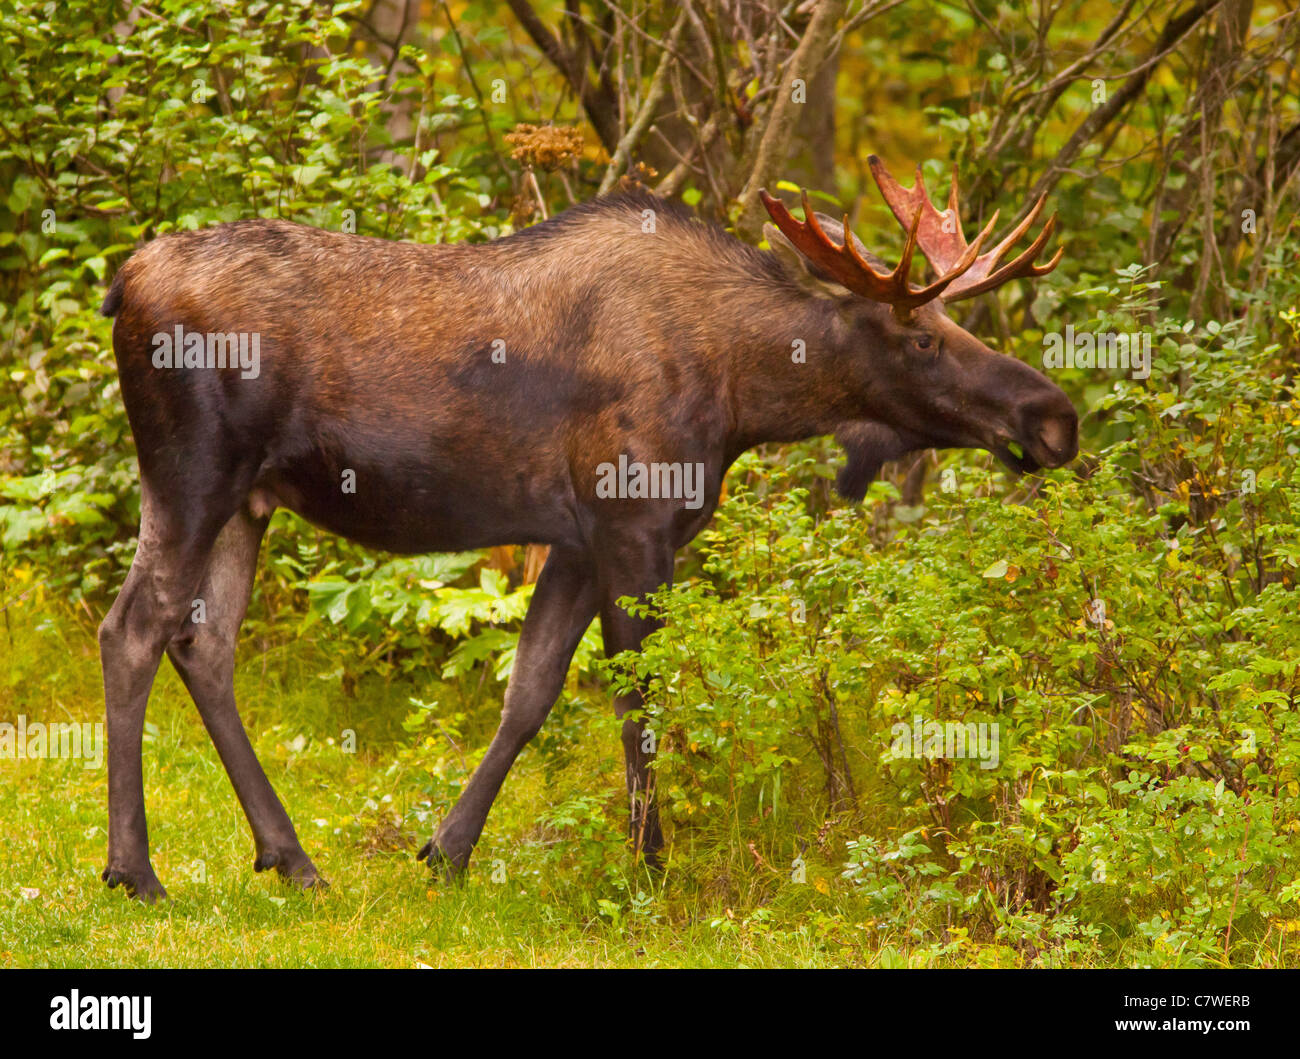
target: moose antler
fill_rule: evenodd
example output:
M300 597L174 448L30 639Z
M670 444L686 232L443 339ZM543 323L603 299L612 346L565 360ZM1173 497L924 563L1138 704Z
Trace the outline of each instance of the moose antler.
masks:
M900 224L917 232L917 244L936 272L942 274L957 262L965 261L968 248L961 230L957 175L954 167L947 212L936 211L926 192L919 163L916 170L916 181L913 189L904 189L891 175L877 156L871 155L868 160L874 178L885 200ZM1065 252L1060 247L1050 261L1041 266L1033 263L1054 231L1056 216L1050 217L1039 235L1026 250L1002 268L997 263L1038 218L1045 200L1043 195L1010 234L987 253L978 257L959 280L949 285L944 296L944 302L961 300L992 289L1014 278L1033 278L1047 274L1056 267ZM999 216L996 210L980 239L991 229ZM916 220L908 220L914 213L920 220L919 227Z
M764 188L759 194L762 203L778 228L802 254L849 290L870 299L890 305L898 315L905 317L914 309L938 297L959 277L977 262L980 248L991 230L991 226L980 233L975 242L954 258L936 281L918 290L909 286L908 279L913 253L918 243L918 230L925 219L924 211L918 209L912 221L899 265L893 272L885 274L876 271L857 251L846 214L843 224L844 246L838 245L826 235L810 205L806 190L801 192L805 221L797 221L782 202L769 195Z

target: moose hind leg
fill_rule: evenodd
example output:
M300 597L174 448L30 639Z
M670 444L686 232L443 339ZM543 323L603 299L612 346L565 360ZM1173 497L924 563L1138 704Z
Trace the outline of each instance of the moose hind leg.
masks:
M233 683L237 637L251 596L261 540L268 522L241 510L224 526L213 549L208 568L195 599L203 602L203 622L195 622L193 612L167 646L167 653L189 691L231 781L253 833L256 852L255 871L275 868L282 877L304 888L324 887L325 882L303 849L289 817L257 759L237 709Z
M201 526L185 525L160 508L147 484L142 491L142 515L138 549L123 587L99 629L106 709L109 809L108 863L101 877L111 887L122 885L129 895L150 902L167 895L151 866L143 790L142 739L147 702L164 648L188 614L216 533Z

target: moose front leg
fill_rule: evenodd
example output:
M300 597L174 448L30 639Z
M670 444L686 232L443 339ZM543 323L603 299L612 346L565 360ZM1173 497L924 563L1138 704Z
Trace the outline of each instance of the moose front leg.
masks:
M674 552L670 543L654 540L630 540L608 550L603 563L601 618L604 644L607 657L625 651L639 651L644 638L663 624L658 619L635 617L615 602L623 596L641 597L671 583ZM658 867L663 841L650 766L654 758L653 739L640 713L644 705L643 693L638 689L615 697L616 716L624 719L622 733L630 811L630 833L635 847L651 867Z
M521 632L513 670L506 691L501 723L485 755L457 803L443 821L436 835L418 852L418 859L427 860L431 868L443 867L449 878L463 872L486 822L486 818L508 772L520 752L538 732L562 690L573 653L597 611L598 596L594 569L585 551L553 545L538 581Z

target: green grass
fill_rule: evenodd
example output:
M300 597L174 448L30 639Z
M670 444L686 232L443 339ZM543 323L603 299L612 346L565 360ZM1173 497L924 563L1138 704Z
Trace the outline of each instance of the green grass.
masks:
M164 661L150 703L144 773L153 864L171 900L145 908L99 882L106 851L106 771L75 760L4 760L0 765L4 853L0 861L0 965L73 967L458 966L857 966L906 964L902 948L877 935L851 887L838 879L839 861L808 852L807 883L793 883L768 844L740 857L677 850L662 876L636 869L618 831L623 803L621 750L604 693L594 688L570 693L548 750L525 750L496 805L464 886L439 885L413 856L443 810L428 805L429 774L399 749L413 741L399 727L411 697L477 699L460 744L467 758L445 786L452 790L482 753L498 717L499 689L365 677L346 693L329 675L339 644L297 638L260 649L256 626L242 649L236 692L260 758L330 889L303 895L270 874L254 874L252 839L223 769L175 672ZM11 612L8 630L0 626L0 721L102 721L102 696L93 620L36 598ZM555 826L540 818L555 805L567 805L577 826ZM349 726L357 732L357 753L343 753L338 739Z
M152 862L171 899L147 908L104 886L99 878L106 856L106 770L75 760L0 760L0 967L641 967L1204 966L1175 948L1105 926L1092 941L1082 940L1068 917L1049 914L1031 941L1015 942L1013 930L994 938L983 920L944 919L927 895L932 880L917 876L896 897L891 927L861 885L843 876L848 838L861 834L896 838L903 824L897 795L861 768L858 810L827 815L815 766L791 772L779 815L722 804L668 822L668 868L654 875L635 865L623 836L626 814L621 747L605 689L571 682L542 736L524 752L506 782L462 886L441 884L414 858L482 755L498 720L501 688L477 672L451 683L420 674L382 678L346 637L326 625L301 633L292 614L267 623L254 607L236 679L241 712L260 759L330 889L308 895L253 869L253 841L223 768L177 675L164 660L150 703L144 762ZM103 710L94 616L33 594L0 627L0 720L100 722ZM1293 966L1293 945L1251 948L1248 966ZM414 698L431 704L442 731L402 729ZM807 877L796 881L788 866L801 848ZM344 729L355 732L356 753L342 750Z

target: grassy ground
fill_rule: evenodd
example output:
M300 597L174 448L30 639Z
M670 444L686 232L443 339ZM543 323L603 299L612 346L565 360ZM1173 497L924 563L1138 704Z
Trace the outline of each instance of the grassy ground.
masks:
M172 899L144 908L98 881L106 850L106 771L77 760L0 761L0 813L5 839L0 865L0 966L546 966L905 966L906 945L876 933L833 856L809 849L806 883L792 882L772 848L727 860L675 851L672 866L660 877L635 870L615 829L622 804L621 751L601 692L571 696L552 747L525 751L498 801L465 886L438 886L413 854L437 821L436 807L420 808L429 777L401 747L412 743L399 726L410 697L452 694L457 689L367 678L346 692L330 674L329 646L309 639L280 643L262 655L255 635L242 654L236 689L258 753L314 860L332 886L324 894L301 894L272 876L254 874L252 841L224 771L177 676L165 661L151 700L144 777L154 865ZM103 721L94 621L34 598L9 615L9 629L0 628L0 721ZM464 726L462 776L485 747L497 714L490 687ZM357 732L357 752L345 754L340 741L345 727ZM961 962L1005 962L994 949Z

